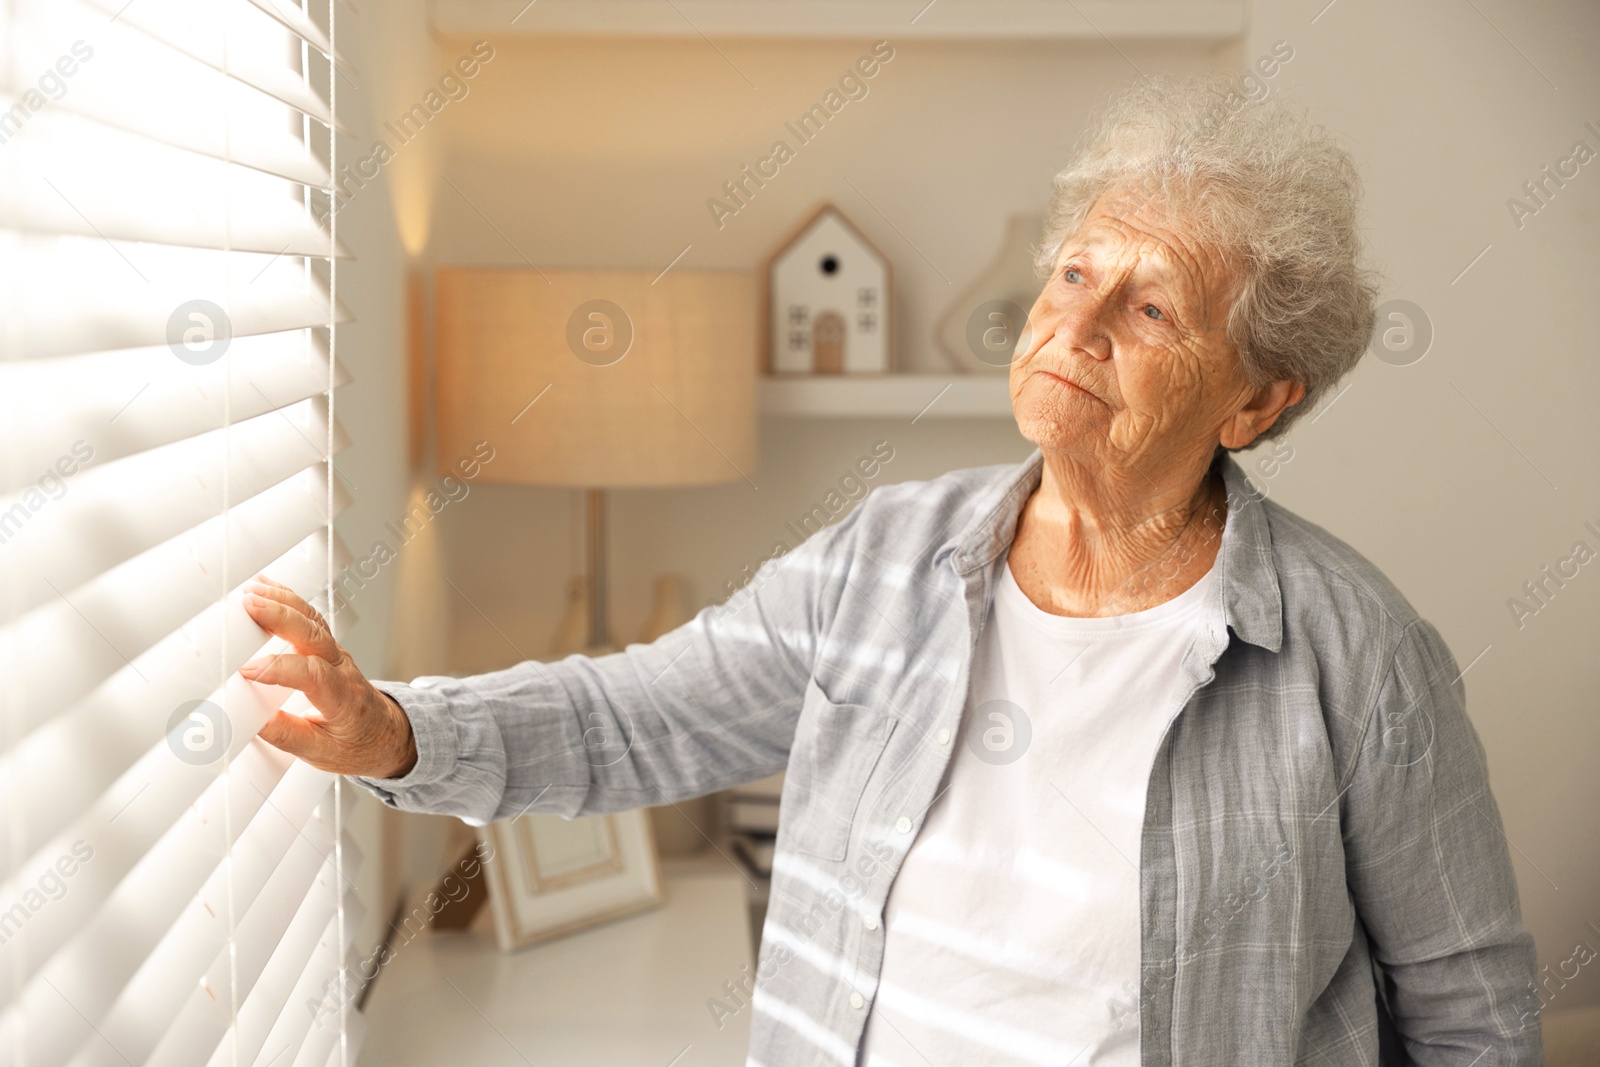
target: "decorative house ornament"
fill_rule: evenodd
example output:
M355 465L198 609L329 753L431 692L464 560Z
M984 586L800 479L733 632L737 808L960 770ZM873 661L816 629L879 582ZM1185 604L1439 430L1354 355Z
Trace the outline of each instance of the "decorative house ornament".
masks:
M776 374L885 374L892 370L891 299L891 267L887 258L832 205L823 205L775 252L768 265L767 335L769 372Z

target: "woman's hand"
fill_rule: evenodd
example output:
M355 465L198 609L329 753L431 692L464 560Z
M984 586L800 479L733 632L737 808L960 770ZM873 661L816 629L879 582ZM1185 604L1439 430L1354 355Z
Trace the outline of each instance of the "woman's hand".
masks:
M238 673L248 680L300 690L321 715L304 717L281 710L259 731L261 739L323 770L339 774L384 778L403 776L416 764L417 754L409 720L398 704L368 682L347 652L336 641L322 616L288 587L259 575L249 586L243 605L252 619L266 631L287 641L295 651L262 657L245 664Z

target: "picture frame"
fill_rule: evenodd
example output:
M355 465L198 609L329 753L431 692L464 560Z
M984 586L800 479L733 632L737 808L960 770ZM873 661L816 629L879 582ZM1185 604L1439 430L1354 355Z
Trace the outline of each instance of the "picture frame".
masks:
M647 810L639 810L569 819L547 814L526 814L478 828L478 836L492 848L494 859L484 865L498 946L506 954L660 905L665 900L658 859Z

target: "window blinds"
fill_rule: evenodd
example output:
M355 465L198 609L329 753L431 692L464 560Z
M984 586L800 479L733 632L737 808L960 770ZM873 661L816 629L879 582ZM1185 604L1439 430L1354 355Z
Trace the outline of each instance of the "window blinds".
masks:
M276 707L305 707L297 693L244 683L235 668L270 646L241 607L242 585L261 571L321 603L349 553L331 528L348 495L336 459L347 440L334 415L334 389L347 379L336 358L338 244L328 200L341 66L326 0L0 0L0 1050L0 1066L168 1064L322 1067L355 1062L361 1023L352 1006L335 1001L361 909L351 890L361 853L343 832L351 790L255 739Z

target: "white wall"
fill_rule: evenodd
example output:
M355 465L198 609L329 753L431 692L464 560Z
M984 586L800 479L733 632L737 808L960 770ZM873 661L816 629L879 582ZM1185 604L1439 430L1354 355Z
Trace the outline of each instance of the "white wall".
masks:
M497 57L384 172L362 259L376 274L366 298L372 374L341 393L340 414L361 442L340 465L371 478L341 529L359 554L381 520L399 517L405 477L387 450L401 448L397 274L403 254L376 207L388 197L415 256L436 264L663 267L691 243L681 267L753 268L814 203L831 198L895 261L901 359L913 368L938 365L931 327L949 299L991 259L1007 214L1039 209L1089 106L1134 71L1238 70L1285 38L1296 54L1270 85L1294 91L1351 144L1367 179L1368 239L1391 296L1421 304L1438 332L1430 353L1409 368L1365 360L1336 404L1294 432L1295 458L1269 485L1275 497L1366 552L1443 632L1463 667L1487 647L1466 676L1471 714L1484 741L1520 880L1525 914L1547 962L1562 960L1600 917L1600 718L1595 715L1600 568L1588 568L1519 631L1505 601L1580 538L1600 548L1581 523L1600 520L1600 424L1589 409L1600 392L1592 331L1600 164L1587 167L1519 232L1504 201L1580 138L1600 149L1583 120L1600 122L1594 56L1600 16L1580 3L1527 9L1502 2L1389 4L1259 2L1246 41L1208 55L1172 46L1098 45L895 42L896 59L743 210L717 230L704 202L825 90L870 43L718 42L728 61L704 43L493 40ZM757 485L613 494L614 621L625 639L642 623L652 575L669 567L687 574L692 609L708 601L877 439L896 446L884 482L1023 457L1029 449L1008 422L767 422ZM579 570L573 492L479 486L439 519L437 552L464 599L450 591L451 663L482 670L542 653L557 622L565 579ZM385 45L366 49L362 85L387 84L369 103L389 118L406 108L471 41L423 41L419 1L364 16ZM364 620L351 642L366 664L381 664L389 575L356 602ZM1559 994L1559 1006L1600 1002L1600 978L1586 972ZM397 621L428 615L407 601L393 605ZM439 584L420 574L413 584L437 598Z

